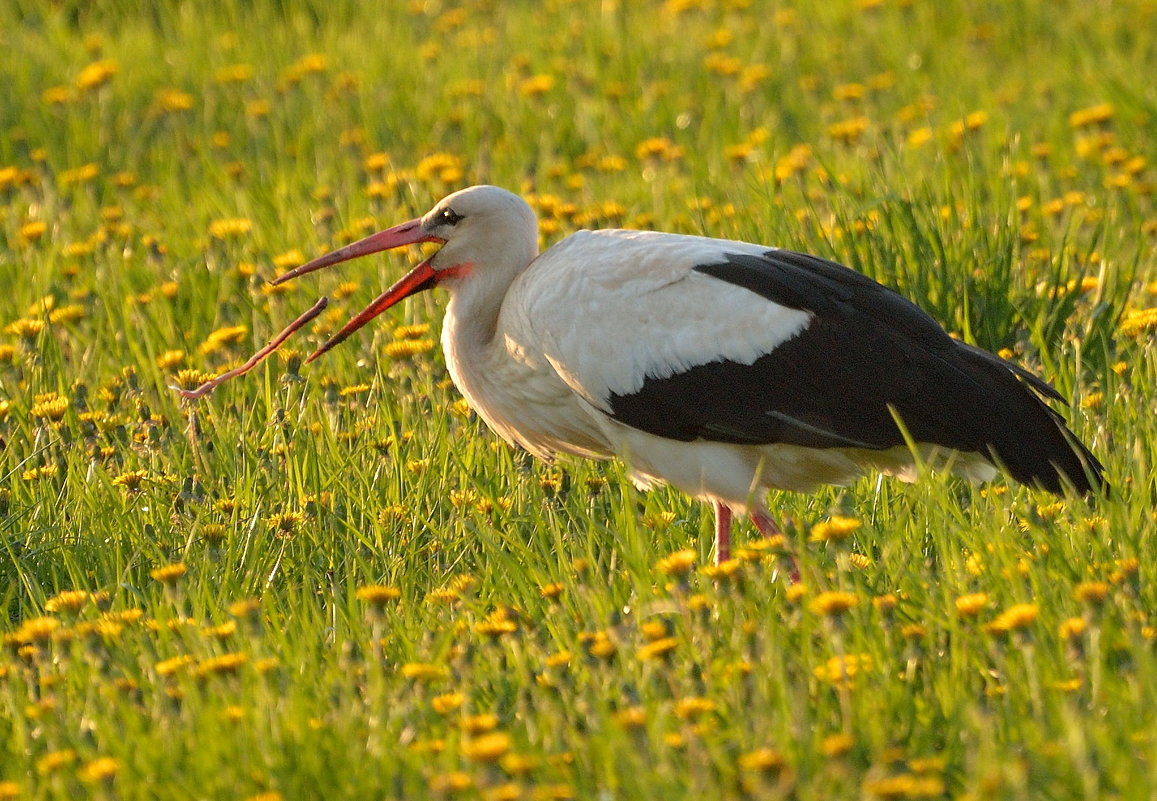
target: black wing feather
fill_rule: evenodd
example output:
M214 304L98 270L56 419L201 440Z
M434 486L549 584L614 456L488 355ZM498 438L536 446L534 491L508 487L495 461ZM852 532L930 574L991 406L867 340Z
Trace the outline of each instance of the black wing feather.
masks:
M726 261L695 267L697 271L745 288L781 305L810 312L814 317L803 331L750 364L713 361L662 379L648 377L639 392L609 397L612 415L623 423L660 436L686 441L697 439L746 444L782 443L817 448L852 447L883 450L905 443L893 416L894 409L915 441L981 454L1003 465L1018 480L1059 493L1066 481L1081 493L1103 485L1102 466L1039 396L1060 400L1061 396L1040 378L983 350L956 341L915 304L865 276L836 263L805 254L775 249L760 256L729 254Z

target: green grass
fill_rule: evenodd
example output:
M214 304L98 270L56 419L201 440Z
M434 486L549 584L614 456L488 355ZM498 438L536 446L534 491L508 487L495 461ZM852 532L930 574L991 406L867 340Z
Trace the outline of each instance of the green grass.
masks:
M0 10L0 548L4 648L0 655L0 798L902 798L1149 798L1157 776L1157 595L1153 590L1157 383L1155 243L1157 7L1153 2L862 3L666 2L367 3L300 0L171 4L12 1ZM446 192L481 181L524 193L541 210L545 243L579 227L626 225L762 241L838 259L905 293L960 337L1010 356L1050 379L1073 405L1062 411L1105 463L1115 494L1094 508L999 482L981 489L933 474L913 486L869 477L850 487L771 498L799 557L802 585L789 588L770 553L750 549L730 578L660 561L685 548L709 564L711 515L675 492L636 493L618 463L537 463L503 445L460 405L436 347L394 361L383 352L401 324L439 324L442 296L419 297L296 376L282 358L190 405L169 389L181 368L215 373L248 355L323 293L338 299L296 345L311 348L402 271L406 257L363 260L270 294L262 281L286 264L420 212ZM811 543L811 527L837 513L863 521L845 542ZM380 610L358 594L379 584L398 591ZM151 572L178 563L187 571L168 585ZM84 87L82 78L107 59L107 81Z

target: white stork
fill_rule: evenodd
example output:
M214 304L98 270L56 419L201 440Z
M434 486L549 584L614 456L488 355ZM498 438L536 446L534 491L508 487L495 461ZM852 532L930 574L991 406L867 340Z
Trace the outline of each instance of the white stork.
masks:
M1048 383L997 356L955 340L912 302L851 269L811 255L750 243L665 233L622 230L579 231L539 255L536 215L522 198L495 186L474 186L447 196L422 217L369 236L277 277L274 284L353 258L416 243L437 242L441 248L378 297L309 358L310 362L402 299L440 285L450 292L441 340L452 379L471 406L499 436L543 458L562 453L598 458L622 456L640 487L663 481L714 505L716 562L729 559L732 514L746 514L765 536L779 532L763 501L768 489L802 491L850 481L870 468L911 480L914 460L897 419L915 443L921 460L976 480L991 479L1000 465L1017 480L1051 491L1085 493L1103 487L1102 466L1043 399L1062 400Z

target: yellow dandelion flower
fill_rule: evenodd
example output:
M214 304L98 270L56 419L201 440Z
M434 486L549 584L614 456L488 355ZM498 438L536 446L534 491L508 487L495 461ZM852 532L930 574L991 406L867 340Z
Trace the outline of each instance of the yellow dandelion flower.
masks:
M19 229L18 234L20 240L25 243L32 243L41 239L47 231L47 223L43 221L33 221L25 224Z
M1104 398L1103 392L1093 392L1086 395L1081 401L1079 406L1083 409L1092 411L1099 409L1103 406Z
M462 599L460 593L452 589L446 588L441 588L428 593L426 597L426 603L432 603L439 602L453 605Z
M819 746L819 750L822 755L829 758L836 758L841 757L848 753L855 746L855 740L852 735L845 733L835 733L826 736L822 739Z
M808 607L813 613L833 617L838 617L856 606L859 601L858 597L852 593L837 591L826 591L818 594L809 602Z
M838 656L831 657L827 662L814 668L813 673L818 679L835 684L840 684L852 679L860 673L872 672L874 668L874 661L871 655L866 653L860 654L853 653L842 657Z
M493 730L497 728L499 721L497 715L489 713L466 716L459 721L459 728L468 735L479 735Z
M698 556L693 549L684 549L665 556L656 563L657 570L665 575L676 577L688 574L694 566Z
M435 153L422 159L415 168L414 175L419 181L428 182L436 179L445 182L446 178L456 174L460 175L463 167L463 162L460 157L447 153Z
M246 654L239 652L234 652L203 660L197 665L196 674L201 677L212 675L236 674L249 660Z
M655 160L673 161L683 157L685 151L683 147L677 145L666 137L654 137L641 141L636 148L636 156L640 161Z
M283 801L283 795L275 791L266 791L246 797L243 801Z
M459 692L453 692L435 696L431 700L431 706L439 715L446 715L461 708L465 700L464 694Z
M655 641L670 636L672 627L669 621L665 620L652 620L644 623L640 626L640 630L644 638L649 641Z
M90 593L80 590L63 590L45 602L45 610L51 613L62 613L74 614L80 611L90 600Z
M306 518L302 512L290 511L269 516L266 521L268 527L275 532L275 535L281 537L288 537L294 534L301 525L305 522Z
M208 228L209 235L214 239L221 240L237 239L251 232L253 227L252 221L247 218L219 218L211 221Z
M211 353L223 347L241 343L245 338L249 330L247 326L241 325L220 328L210 333L200 348L202 353Z
M517 801L523 797L523 790L520 784L516 782L504 782L487 788L482 794L482 801Z
M307 260L302 252L297 249L292 249L276 256L272 260L273 266L280 270L286 270L305 263Z
M39 774L46 775L56 772L62 768L75 762L77 755L74 749L63 749L47 753L36 761L36 769Z
M170 370L184 363L188 356L186 351L178 349L172 349L164 352L155 358L155 362L158 368L164 371Z
M1102 103L1090 107L1078 110L1070 114L1069 123L1072 128L1080 128L1101 125L1111 121L1115 113L1114 106L1110 103Z
M718 582L732 581L736 581L741 579L743 575L742 571L744 562L739 559L730 559L722 562L717 565L711 565L703 567L701 571L704 575Z
M863 523L859 519L836 515L828 520L817 523L812 527L809 537L810 542L840 542L844 540L861 527Z
M383 345L383 352L386 357L396 361L410 359L416 356L430 352L436 347L436 341L430 337L425 339L406 339L394 340Z
M111 482L115 486L121 487L127 492L131 493L140 491L143 485L147 481L152 479L147 470L136 470L124 473L114 477Z
M642 525L649 529L661 531L669 527L676 519L676 513L669 511L664 511L646 515L641 520Z
M82 782L89 783L108 782L115 778L120 768L120 763L117 759L110 757L101 757L88 762L78 770L77 774Z
M44 104L49 106L58 105L64 105L72 100L72 93L69 87L57 85L44 90L41 94L41 99Z
M251 65L247 64L234 64L216 69L213 74L213 81L218 84L238 84L247 82L253 77L254 71Z
M371 385L367 383L361 383L341 388L338 392L338 397L350 397L367 393L371 389Z
M977 616L987 607L989 599L987 593L980 592L962 595L955 599L954 605L956 610L957 615L963 618L972 618Z
M210 638L224 641L236 634L237 624L235 620L230 620L215 626L202 627L202 634Z
M767 65L762 63L745 65L738 76L737 87L742 93L749 93L754 91L760 87L772 74L771 68Z
M639 729L646 725L647 717L646 710L641 706L630 706L617 711L613 716L616 723L626 729Z
M154 669L159 676L166 677L171 677L185 670L196 663L196 658L191 655L185 654L178 656L163 660L154 665Z
M40 319L26 318L20 318L5 326L4 331L9 334L17 336L25 340L30 341L36 338L44 329L46 325L45 321Z
M42 478L50 478L56 476L60 470L56 464L49 464L23 471L21 475L23 481L30 482L38 480Z
M86 316L87 312L84 306L80 304L70 304L52 310L48 316L50 322L57 325L65 325L80 321Z
M840 101L849 101L860 100L865 96L867 89L865 85L860 83L849 83L845 84L837 85L832 92L833 99Z
M1028 628L1034 623L1039 613L1039 609L1036 604L1022 603L1016 604L1001 612L995 620L985 626L986 633L999 635Z
M155 100L157 107L164 113L173 113L187 111L193 108L195 100L192 94L176 88L164 88L157 92Z
M986 124L989 118L988 112L983 110L979 110L968 113L962 122L966 130L976 130Z
M865 116L859 116L830 124L827 129L828 136L838 142L848 145L856 144L868 129L870 124L869 119Z
M901 636L905 639L913 642L925 639L928 635L928 631L927 627L919 623L909 623L902 626L900 630Z
M540 597L553 600L561 596L565 590L565 586L559 582L553 582L539 587L539 593Z
M1110 591L1110 583L1102 581L1084 581L1075 586L1073 592L1073 597L1080 602L1085 603L1091 606L1098 606L1104 603Z
M383 607L388 603L397 600L401 596L401 591L395 587L377 584L363 586L358 588L355 593L355 597L359 600L379 608Z
M67 187L90 183L97 178L100 173L100 166L94 163L89 163L79 167L62 171L57 177L57 183L62 187Z
M675 703L674 712L677 717L684 720L697 718L708 714L715 711L718 705L712 700L700 697L681 698Z
M428 336L430 329L430 325L426 323L419 323L400 326L396 327L392 333L393 338L397 340L422 339Z
M312 53L301 56L290 68L300 74L320 73L326 71L329 67L329 62L328 58L325 54L317 53Z
M1139 570L1139 560L1134 557L1120 559L1115 561L1115 568L1109 576L1110 582L1114 584L1121 584L1127 582L1135 582L1137 578Z
M554 88L556 81L555 76L548 74L540 74L523 80L519 83L518 92L525 97L539 97L549 92Z
M1138 337L1143 333L1157 329L1157 307L1143 309L1137 309L1126 311L1120 324L1119 331L1123 336Z
M752 751L741 754L737 761L740 768L745 771L776 774L783 770L786 765L786 760L780 752L770 747L763 747Z
M61 621L53 617L44 616L26 619L14 633L15 640L20 643L31 644L45 642L61 627Z
M442 753L445 749L445 740L438 738L433 739L415 741L409 746L409 750L418 754L433 754Z
M185 368L178 371L173 378L175 385L182 389L192 390L211 379L211 375L200 370L192 368Z
M83 91L93 90L107 84L119 71L119 63L111 58L93 62L83 67L76 77L75 82L76 87Z
M430 778L430 788L438 793L447 795L464 792L473 786L473 780L469 774L463 771L454 771L449 773L437 774Z
M706 69L718 75L727 77L737 75L742 72L743 64L742 60L737 57L727 55L722 53L714 52L706 55L703 60L703 64Z
M803 599L808 593L808 589L806 585L801 583L796 583L787 587L785 591L785 598L790 603L797 603Z
M552 669L562 669L569 666L573 657L570 651L566 650L562 650L548 656L545 662L546 667Z
M489 615L481 621L475 624L474 631L479 634L496 639L506 634L512 633L518 630L518 624L509 618L506 610L500 609Z
M497 731L493 731L467 740L462 744L461 751L463 756L470 761L485 763L492 763L497 761L510 751L512 740L509 734Z
M56 393L47 393L35 396L35 401L29 413L34 417L44 419L56 423L61 421L70 405L69 399Z
M664 660L677 648L679 643L677 638L673 637L662 637L651 641L638 649L635 656L641 661Z
M580 637L584 644L588 655L600 659L611 659L617 652L617 647L606 631L598 631L591 633L586 633ZM639 658L648 658L643 655ZM655 642L649 645L654 646Z
M449 671L446 667L429 663L415 663L403 664L400 671L402 676L408 680L419 683L423 683L441 680L449 677Z
M919 776L909 773L902 773L891 776L871 779L864 782L863 788L869 797L884 799L919 798L936 798L944 796L945 788L944 780L937 776Z
M1058 627L1058 633L1061 638L1065 640L1072 640L1079 639L1084 633L1089 623L1084 618L1078 617L1070 617L1062 621Z
M178 581L187 573L187 567L185 563L181 562L177 562L159 567L150 571L150 575L154 580L170 586Z

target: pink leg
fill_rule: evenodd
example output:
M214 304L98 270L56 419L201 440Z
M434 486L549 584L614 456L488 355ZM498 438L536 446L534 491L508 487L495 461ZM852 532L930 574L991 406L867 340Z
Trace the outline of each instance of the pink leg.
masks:
M715 513L715 564L730 560L730 538L732 523L732 509L718 500L713 501Z
M767 538L778 535L782 535L783 532L767 512L757 509L753 509L749 514L751 521L762 534Z
M752 522L765 538L776 536L782 537L783 532L767 512L757 509L748 512ZM800 575L797 562L792 554L788 553L785 557L788 564L788 570L789 580L793 583L799 583Z

